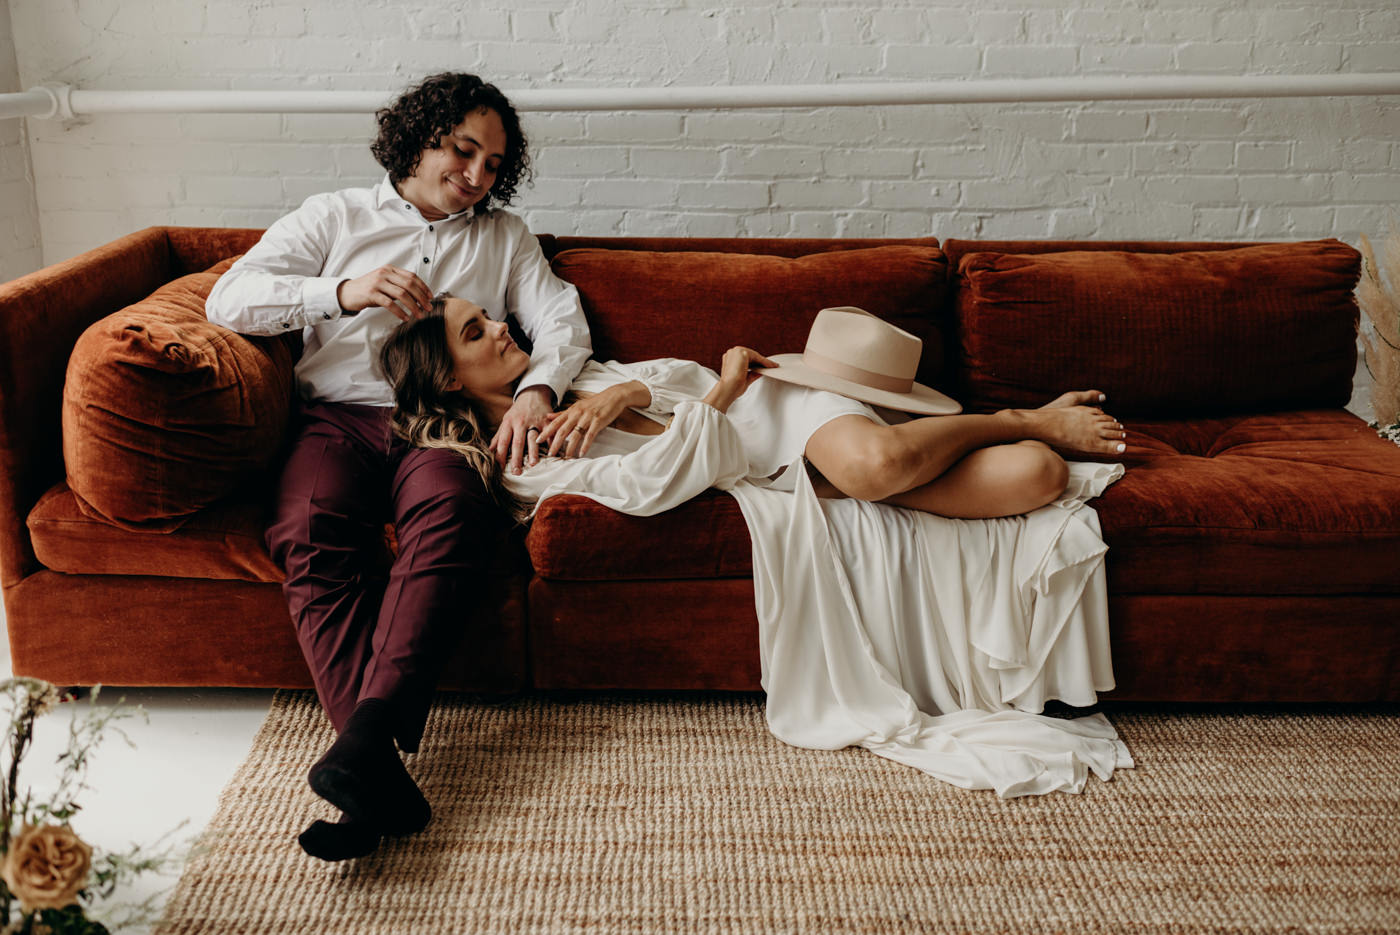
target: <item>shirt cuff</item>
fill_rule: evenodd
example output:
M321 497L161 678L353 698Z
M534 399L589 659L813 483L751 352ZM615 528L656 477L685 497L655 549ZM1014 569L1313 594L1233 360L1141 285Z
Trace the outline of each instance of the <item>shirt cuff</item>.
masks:
M343 312L337 297L337 291L340 283L345 281L345 277L309 277L304 280L302 287L302 302L306 317L305 325L309 326L339 318Z
M532 373L528 372L522 376L515 394L516 399L525 390L533 387L542 386L550 390L554 397L553 403L556 407L561 403L572 382L568 380L562 382L557 380L552 382L547 378L551 375L544 373Z

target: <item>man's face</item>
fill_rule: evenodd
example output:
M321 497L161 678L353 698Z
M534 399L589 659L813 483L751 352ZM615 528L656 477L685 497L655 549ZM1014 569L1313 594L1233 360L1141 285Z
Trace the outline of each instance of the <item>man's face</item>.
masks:
M494 184L505 155L507 136L499 115L490 108L469 113L449 134L440 137L438 148L425 148L414 174L399 185L402 196L417 207L427 220L438 220L470 208L486 198Z

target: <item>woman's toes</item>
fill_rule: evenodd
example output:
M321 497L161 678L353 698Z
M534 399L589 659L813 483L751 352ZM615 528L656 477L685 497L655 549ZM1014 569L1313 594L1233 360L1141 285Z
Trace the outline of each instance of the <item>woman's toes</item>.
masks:
M1042 407L1047 409L1052 408L1064 408L1076 406L1095 406L1103 402L1106 397L1102 392L1095 390L1087 390L1085 391L1071 391L1063 394Z

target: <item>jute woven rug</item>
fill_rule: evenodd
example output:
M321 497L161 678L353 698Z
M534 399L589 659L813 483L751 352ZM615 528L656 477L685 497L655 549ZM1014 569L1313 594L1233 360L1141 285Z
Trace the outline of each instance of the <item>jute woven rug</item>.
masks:
M310 819L333 815L305 786L305 771L333 737L308 693L279 693L247 759L226 790L206 836L170 901L159 935L585 932L591 933L1162 932L1400 932L1400 711L1394 708L1257 710L1115 707L1108 710L1139 764L1082 794L1001 801L993 793L963 791L860 750L821 752L789 748L768 734L759 696L618 696L570 702L535 696L491 706L445 696L431 718L425 750L408 763L436 810L425 833L388 843L370 858L332 866L302 856L294 837Z

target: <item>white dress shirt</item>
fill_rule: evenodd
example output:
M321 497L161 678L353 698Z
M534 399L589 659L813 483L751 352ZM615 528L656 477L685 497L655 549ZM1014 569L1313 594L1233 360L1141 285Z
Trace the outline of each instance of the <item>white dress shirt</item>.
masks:
M386 176L379 185L310 196L300 208L275 222L262 237L216 284L205 305L208 320L241 333L268 335L304 328L304 352L296 368L299 390L306 399L383 406L393 405L392 390L378 370L377 356L383 340L401 320L384 308L369 307L353 315L344 314L335 295L339 284L387 264L414 271L434 294L445 292L478 303L494 321L514 314L533 344L530 365L518 387L548 386L559 401L591 353L591 341L576 289L553 274L535 238L518 216L500 209L478 216L470 209L437 221L428 221L397 192Z

